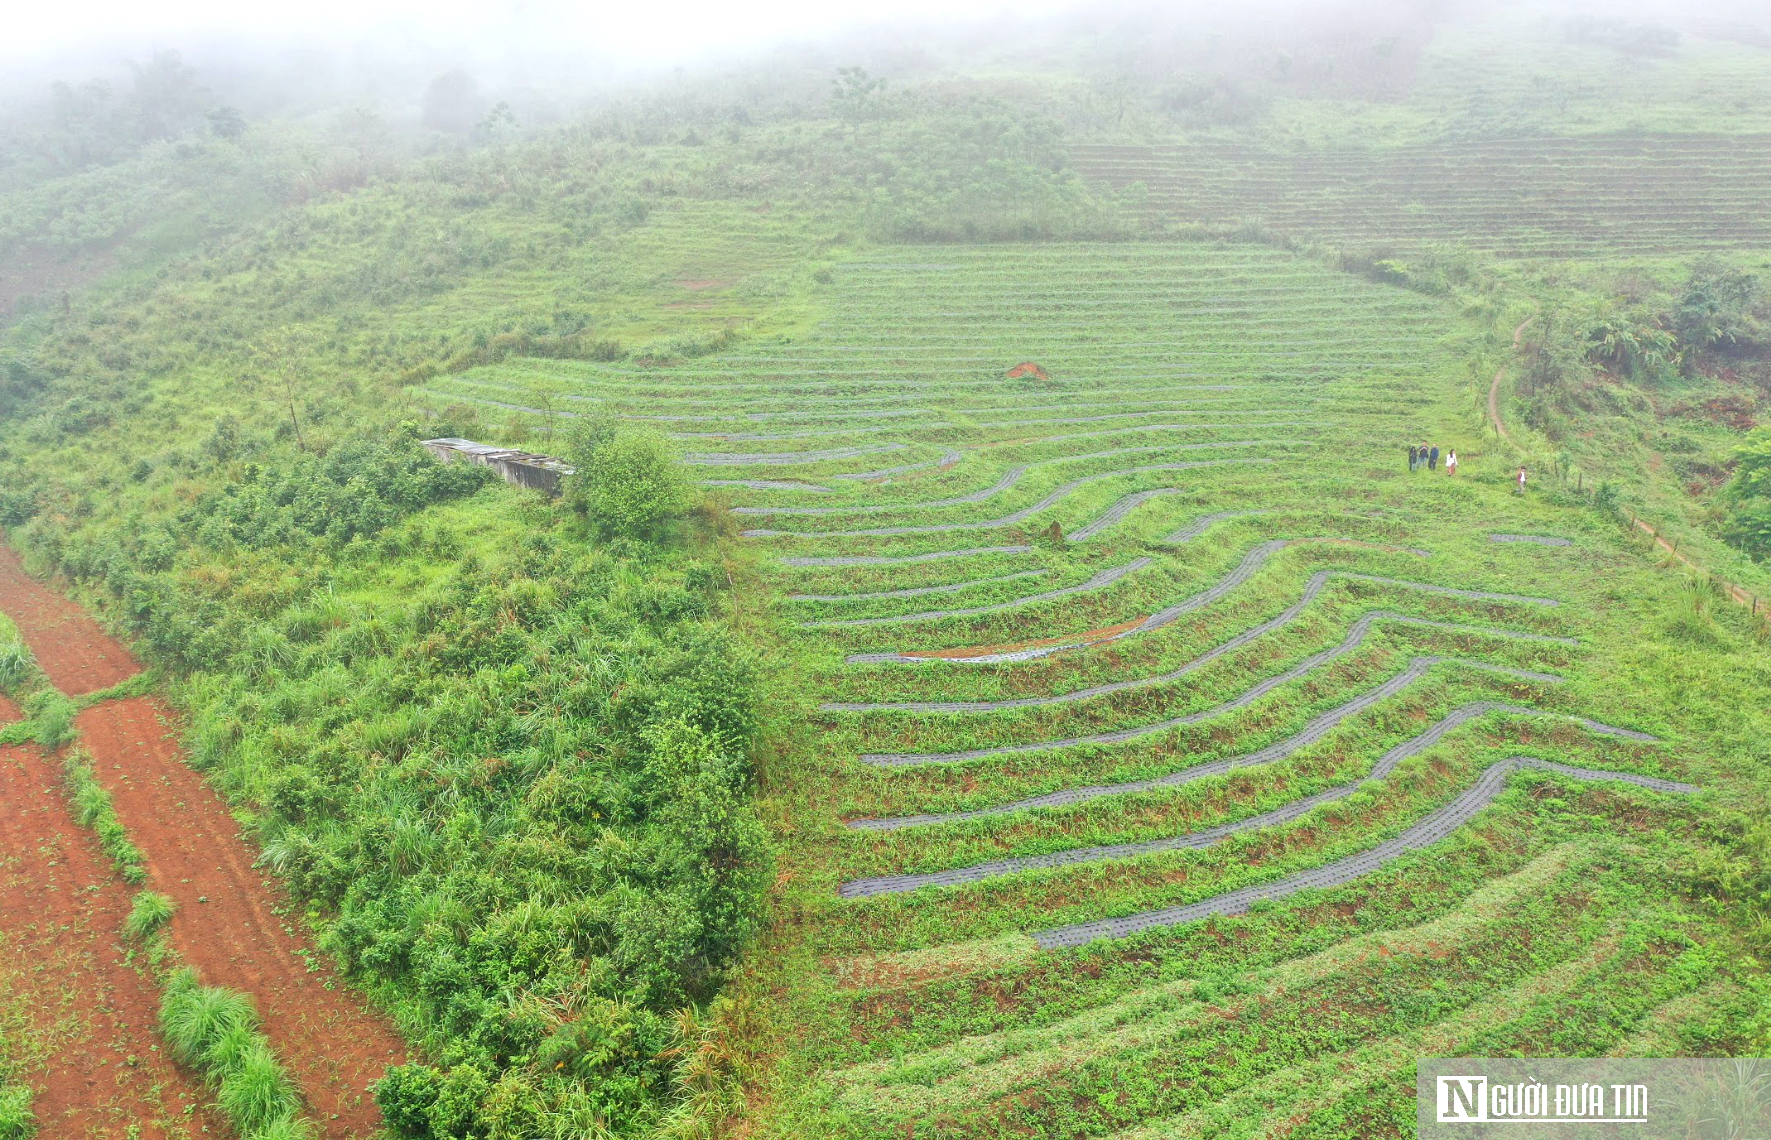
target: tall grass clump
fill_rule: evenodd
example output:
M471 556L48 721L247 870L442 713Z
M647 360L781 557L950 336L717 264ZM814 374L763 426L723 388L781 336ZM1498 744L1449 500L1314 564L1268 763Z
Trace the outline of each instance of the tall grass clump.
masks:
M13 622L3 614L0 614L0 692L13 693L30 677L35 668L34 660Z
M159 1016L160 1031L176 1061L199 1070L216 1093L218 1103L243 1140L305 1140L311 1134L307 1125L298 1115L301 1105L298 1092L261 1031L255 1007L246 995L222 987L202 985L194 969L186 967L172 974L165 983Z
M145 860L116 815L110 794L98 781L88 755L80 749L70 750L63 761L64 777L72 800L77 821L96 834L104 851L113 861L124 880L137 885L146 880Z
M124 923L124 932L129 938L143 942L164 927L171 919L176 908L172 899L161 893L143 890L135 896L130 913Z

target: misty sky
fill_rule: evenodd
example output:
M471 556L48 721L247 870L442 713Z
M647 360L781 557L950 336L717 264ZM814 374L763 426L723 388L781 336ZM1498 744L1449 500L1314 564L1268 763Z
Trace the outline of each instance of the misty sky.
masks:
M664 3L548 0L509 0L489 3L466 0L302 0L298 3L241 3L237 0L171 0L147 5L119 0L87 0L83 2L18 5L9 16L0 54L46 62L52 59L244 38L257 42L339 46L382 37L407 41L388 47L507 46L602 57L619 54L655 64L726 48L740 49L789 38L812 37L859 24L889 21L896 24L956 16L986 17L1010 11L1024 15L1070 6L1075 0L892 0L882 4L846 4L820 0L668 0Z

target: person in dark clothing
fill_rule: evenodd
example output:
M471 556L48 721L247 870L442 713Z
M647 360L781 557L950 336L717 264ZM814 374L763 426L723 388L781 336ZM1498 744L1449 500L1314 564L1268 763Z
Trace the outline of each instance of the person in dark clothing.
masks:
M1438 445L1433 445L1430 450L1428 462L1429 470L1432 471L1436 470L1440 452Z
M1408 453L1408 462L1410 473L1416 469L1418 462L1418 448L1414 445L1410 445Z

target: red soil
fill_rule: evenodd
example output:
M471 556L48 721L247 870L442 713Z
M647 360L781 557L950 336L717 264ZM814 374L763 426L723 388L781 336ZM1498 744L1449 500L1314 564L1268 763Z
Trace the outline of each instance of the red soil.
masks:
M53 684L72 697L108 688L140 672L140 666L123 646L109 637L99 625L76 604L37 583L26 574L15 552L0 544L0 607L14 620L24 640Z
M224 801L201 775L187 765L162 707L147 697L103 702L81 713L76 722L83 745L92 753L98 779L112 793L118 817L146 858L152 887L172 897L179 907L168 931L172 944L206 981L252 994L274 1047L302 1089L328 1137L366 1137L380 1125L379 1113L367 1090L387 1066L404 1062L406 1049L389 1021L340 982L322 955L315 954L276 909L289 909L284 895L253 868L255 853L244 841Z
M195 1080L178 1070L159 1049L154 1028L159 998L153 981L126 962L122 925L130 907L130 894L98 849L95 838L72 818L55 768L35 749L5 748L0 752L0 933L0 985L31 1014L29 1033L37 1045L54 1053L43 1071L26 1070L23 1079L37 1091L33 1106L43 1137L125 1136L128 1124L138 1124L142 1138L156 1140L224 1134L221 1124L199 1108L211 1099ZM0 720L13 719L16 710L0 700Z
M1030 376L1042 381L1050 380L1049 375L1041 366L1034 362L1028 361L1016 365L1007 372L1007 379L1018 379L1023 377Z

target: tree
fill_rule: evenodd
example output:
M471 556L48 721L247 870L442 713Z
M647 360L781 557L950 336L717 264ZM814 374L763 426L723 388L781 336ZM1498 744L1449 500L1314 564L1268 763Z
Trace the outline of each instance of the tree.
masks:
M1756 559L1771 555L1771 428L1758 428L1736 450L1737 465L1732 479L1721 495L1729 508L1724 525L1724 536Z
M186 64L177 51L161 51L154 54L147 63L134 65L135 74L132 92L138 137L142 142L174 137L201 122L208 102L208 92L198 85L195 69Z
M461 135L467 134L479 118L481 99L476 81L464 69L456 68L440 74L431 81L424 95L422 112L424 125L434 130Z
M252 349L261 378L275 384L280 390L287 408L292 431L301 450L307 450L299 419L296 386L301 361L312 355L312 337L294 326L285 326L266 333Z
M232 106L222 105L212 109L206 114L210 133L219 138L230 141L237 140L246 133L247 124L240 112Z
M664 523L685 511L690 493L683 467L662 435L651 429L623 423L609 412L583 418L571 438L569 454L576 471L567 484L567 500L602 535L641 539L653 537Z
M474 128L476 138L481 142L494 145L505 142L514 136L517 130L517 123L513 110L506 101L496 102Z
M857 140L861 123L872 116L880 94L888 84L884 78L872 77L863 67L839 67L837 77L833 82L831 105L837 116L850 125Z
M1712 259L1706 259L1695 266L1672 316L1673 330L1683 346L1699 351L1726 345L1732 346L1759 340L1765 333L1755 310L1763 295L1761 284L1755 275Z

